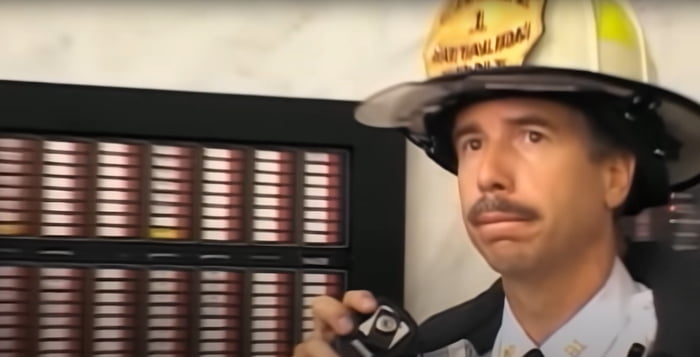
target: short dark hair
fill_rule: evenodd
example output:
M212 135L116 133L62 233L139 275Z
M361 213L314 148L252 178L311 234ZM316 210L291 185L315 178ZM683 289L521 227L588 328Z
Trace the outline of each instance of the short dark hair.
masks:
M591 159L597 162L618 155L627 155L635 157L635 150L631 143L629 143L624 134L624 129L620 128L621 118L626 114L622 111L616 110L614 102L607 98L601 98L584 96L578 99L579 103L573 104L569 104L583 115L585 124L589 134L590 140L590 151ZM619 223L624 216L625 202L613 210L613 219L615 223ZM632 194L631 187L628 196Z
M551 98L554 100L568 106L582 114L590 139L590 148L591 158L595 160L599 160L607 158L614 154L634 155L635 149L632 142L629 139L629 133L624 126L624 118L625 113L622 108L618 108L619 104L608 96L595 93L582 93L574 96L570 96L565 98Z

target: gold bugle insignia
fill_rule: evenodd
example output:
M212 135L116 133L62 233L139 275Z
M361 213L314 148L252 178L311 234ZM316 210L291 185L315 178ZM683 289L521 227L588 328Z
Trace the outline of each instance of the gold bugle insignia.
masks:
M448 0L435 18L424 49L423 58L426 72L429 77L433 77L451 73L491 67L522 65L537 41L544 32L543 15L546 0Z

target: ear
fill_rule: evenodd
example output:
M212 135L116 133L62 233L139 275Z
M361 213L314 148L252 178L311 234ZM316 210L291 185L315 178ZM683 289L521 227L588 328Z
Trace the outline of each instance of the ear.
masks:
M604 165L605 203L608 208L612 210L622 205L625 201L630 191L634 176L636 160L633 154L629 153L620 153L615 155L611 155L606 161Z

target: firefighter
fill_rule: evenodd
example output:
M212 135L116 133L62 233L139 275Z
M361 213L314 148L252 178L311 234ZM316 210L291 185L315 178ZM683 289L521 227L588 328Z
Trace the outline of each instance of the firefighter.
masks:
M500 277L488 290L421 323L410 354L428 357L482 356L505 357L700 356L700 330L695 327L700 318L700 253L695 249L679 249L665 240L635 243L619 232L620 220L668 203L670 194L696 185L700 172L700 105L680 94L649 84L649 64L642 31L629 7L617 0L456 1L447 1L429 34L423 57L429 80L399 84L378 92L358 105L356 117L363 124L401 131L441 167L456 175L465 228L473 245ZM354 329L351 312L372 313L377 303L370 291L351 291L340 301L320 296L313 305L317 333L296 348L295 357L337 356L329 341Z

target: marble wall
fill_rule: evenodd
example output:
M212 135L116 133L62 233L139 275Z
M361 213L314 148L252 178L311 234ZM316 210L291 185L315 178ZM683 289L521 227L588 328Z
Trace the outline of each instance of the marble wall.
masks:
M0 3L0 79L7 79L217 92L339 99L359 99L384 86L400 81L423 78L420 51L423 39L439 1L366 0L266 1L237 0L228 2L200 1L109 1L21 1ZM407 146L409 158L408 177L406 296L407 306L419 320L434 312L472 296L489 284L495 276L467 241L459 214L454 178L438 169L413 147ZM700 100L700 69L697 64L700 51L695 35L700 29L697 19L700 3L689 1L662 2L654 0L635 0L634 5L638 10L658 73L658 81Z

